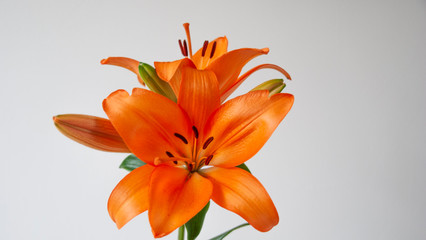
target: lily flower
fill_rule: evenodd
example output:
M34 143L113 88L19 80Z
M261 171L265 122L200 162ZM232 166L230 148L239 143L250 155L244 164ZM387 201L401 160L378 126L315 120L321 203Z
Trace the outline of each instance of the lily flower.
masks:
M208 70L199 70L192 68L180 68L182 76L177 103L163 96L141 88L135 88L130 96L125 90L115 91L103 101L103 107L112 124L132 153L147 164L134 170L121 180L113 191L108 202L109 214L119 229L133 218L143 212L148 211L148 216L154 237L162 237L170 233L187 222L201 210L211 199L220 206L239 215L256 229L263 232L268 231L279 222L277 211L268 193L259 181L250 173L237 167L255 155L267 141L273 132L289 111L293 103L293 94L280 93L270 96L267 90L253 91L232 99L221 105L221 96L220 87L215 73Z
M179 40L179 45L184 58L182 59L170 62L154 62L155 68L159 77L170 84L177 97L179 97L181 83L181 69L188 67L203 70L208 70L215 73L219 84L220 98L221 102L223 102L253 73L261 69L267 68L276 70L282 73L287 79L291 80L290 75L282 68L273 64L261 64L249 70L240 76L241 70L251 59L269 52L269 48L264 48L260 49L254 48L243 48L234 50L228 52L228 41L226 37L220 37L210 42L205 41L202 47L194 55L192 51L192 45L189 28L189 23L185 23L184 26L186 32L187 40L183 41ZM121 57L110 57L101 61L101 64L107 64L119 66L129 69L137 75L140 82L143 83L138 71L139 61L133 59Z

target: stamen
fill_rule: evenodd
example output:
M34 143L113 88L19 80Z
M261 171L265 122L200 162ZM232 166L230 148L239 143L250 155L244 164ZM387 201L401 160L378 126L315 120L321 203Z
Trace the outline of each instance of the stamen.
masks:
M194 133L196 139L198 139L199 135L198 129L194 126L192 126L192 129Z
M184 54L185 52L184 56L188 56L188 49L187 44L185 39L183 42L184 50Z
M179 39L178 41L181 52L184 57L185 55L184 48L182 44L182 41Z
M175 156L171 153L167 151L166 152L167 156L171 158Z
M213 155L210 155L205 161L205 165L209 165L209 164L213 157Z
M201 56L204 57L206 52L207 48L209 42L206 40L203 45L203 47L202 51Z
M213 58L216 48L216 42L217 44L216 40L213 44L210 56L210 58Z
M193 169L193 165L191 162L188 166L188 170L191 172Z
M178 161L173 161L173 162L176 166L178 163Z
M188 142L186 138L178 133L174 133L174 137L175 136L181 140L186 144L188 144Z
M184 26L188 41L189 49L189 55L191 59L192 57L192 47L190 34L189 27L189 23L184 23L183 26ZM187 52L188 54L188 51Z
M203 149L206 149L211 142L212 142L214 138L212 137L211 137L207 139L203 146Z

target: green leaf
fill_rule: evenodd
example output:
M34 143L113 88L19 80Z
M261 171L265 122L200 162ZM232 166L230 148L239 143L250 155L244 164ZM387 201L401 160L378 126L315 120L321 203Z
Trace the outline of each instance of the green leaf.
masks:
M237 167L247 171L247 172L251 173L251 172L248 167L247 167L245 163L243 163L237 166Z
M243 223L245 224L242 224L227 231L213 238L209 239L210 240L221 240L223 239L228 235L235 230L236 230L242 227L250 225L247 223Z
M210 202L208 202L204 208L196 215L190 220L185 224L188 235L187 236L187 240L192 240L196 239L199 234L200 233L204 222L205 216L209 208L210 204Z
M136 155L131 154L123 160L123 161L119 167L120 168L130 171L131 171L137 168L146 164L146 163L141 160L135 156Z

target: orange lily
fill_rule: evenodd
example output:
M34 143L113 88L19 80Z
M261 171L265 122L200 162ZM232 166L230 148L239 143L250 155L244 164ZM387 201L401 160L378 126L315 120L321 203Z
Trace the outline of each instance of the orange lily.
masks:
M158 76L165 81L169 82L177 97L179 97L181 83L181 69L186 67L195 68L201 70L209 70L215 73L219 84L220 98L221 102L225 101L245 79L258 70L268 68L276 70L285 75L287 79L291 80L290 75L282 68L273 64L262 64L251 69L244 74L240 76L241 69L252 59L269 52L268 48L259 49L253 48L242 48L227 52L228 42L226 37L220 37L211 42L205 41L203 47L198 50L195 54L192 54L192 46L189 28L189 24L185 22L184 26L188 41L188 46L185 39L182 43L179 39L179 43L182 53L185 58L171 62L154 62ZM102 64L107 64L119 66L129 69L137 75L140 82L143 83L138 71L139 61L128 58L120 57L110 57L101 61Z
M125 90L117 90L104 100L103 107L111 122L130 150L139 158L147 164L134 170L121 180L112 193L108 202L109 214L119 229L134 217L147 210L149 219L154 237L162 237L170 233L187 222L201 210L211 199L219 205L239 215L259 231L267 231L277 224L279 219L276 209L266 190L258 180L248 172L236 167L249 159L258 152L291 108L294 97L290 94L279 93L269 97L269 91L253 91L233 99L221 105L220 100L221 93L216 75L212 71L190 68L181 68L181 84L177 103L163 96L144 89L135 88L130 96Z

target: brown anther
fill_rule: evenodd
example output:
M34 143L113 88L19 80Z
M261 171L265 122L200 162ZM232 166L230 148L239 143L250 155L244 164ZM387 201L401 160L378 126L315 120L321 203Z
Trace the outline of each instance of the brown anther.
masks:
M180 134L178 133L174 133L174 137L175 136L181 140L186 144L188 144L188 142L186 138Z
M181 40L179 39L178 41L181 52L184 57L185 55L185 53L183 45Z
M178 161L173 161L173 162L176 166L178 163Z
M205 165L209 165L209 164L213 157L213 155L210 155L205 161Z
M216 48L216 42L217 44L216 40L213 44L210 56L210 58L213 58Z
M167 156L171 158L175 156L171 153L167 151L166 152Z
M201 56L204 57L208 46L209 41L206 40L203 45Z
M199 135L198 129L194 126L192 126L192 129L194 133L195 138L198 139Z
M193 169L193 165L191 162L188 166L188 170L191 172Z
M212 137L210 137L210 139L209 137L203 145L203 149L206 149L211 142L212 142L214 138Z
M188 49L186 40L183 41L184 52L184 56L188 56Z

